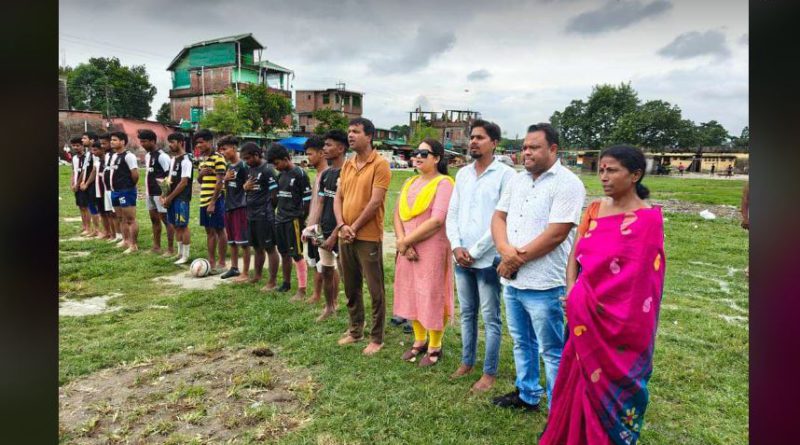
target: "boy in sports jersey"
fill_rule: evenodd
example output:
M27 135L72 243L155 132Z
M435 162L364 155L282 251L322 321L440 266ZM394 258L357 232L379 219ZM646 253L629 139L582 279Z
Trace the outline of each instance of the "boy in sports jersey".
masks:
M248 246L248 236L246 200L245 191L243 187L248 175L246 164L240 159L238 151L239 140L234 137L224 137L218 143L218 148L228 163L228 168L224 177L225 197L225 208L224 223L227 237L227 241L231 248L231 268L220 277L224 279L235 277L234 282L244 282L249 278L250 254ZM243 270L238 270L238 261L240 248L243 256Z
M115 154L111 148L110 143L110 135L106 133L99 136L99 140L103 153L103 171L102 179L105 191L104 190L103 210L102 214L106 219L111 230L108 241L114 243L122 241L122 235L113 207L111 199L111 162L112 158Z
M320 263L322 267L322 276L325 292L325 309L316 321L321 321L335 314L339 283L339 276L337 270L338 234L339 229L334 211L334 201L336 196L340 171L344 162L344 156L348 143L347 134L340 130L332 130L324 135L324 156L329 165L320 175L320 181L319 190L316 197L319 201L320 208L319 225L324 241L319 245Z
M167 220L167 209L162 203L160 197L162 193L161 182L168 176L170 168L170 157L164 151L157 147L157 136L152 130L142 129L138 131L139 144L146 150L145 159L146 172L145 181L145 191L144 196L152 227L153 242L150 252L156 254L161 254L161 226L163 221L167 233L168 253L174 256L174 229Z
M255 143L249 142L243 145L241 149L241 157L248 167L248 177L242 188L245 190L249 237L249 244L253 248L255 259L254 263L255 274L248 282L254 283L261 280L266 255L269 259L269 279L267 283L261 290L268 292L274 290L276 286L279 257L275 247L274 224L275 214L273 210L277 200L277 190L276 171L262 158L262 150Z
M185 136L181 133L176 132L167 136L169 149L173 155L170 165L168 178L169 192L160 196L163 206L168 209L167 215L168 223L174 227L175 235L177 242L177 253L179 257L174 263L178 265L188 263L190 252L189 210L191 196L191 185L193 173L193 165L185 150ZM171 257L172 253L168 252L162 256Z
M137 185L139 178L138 164L135 155L125 149L128 142L128 137L126 133L119 131L110 133L110 144L116 155L112 161L111 183L112 189L112 202L115 212L118 217L124 241L123 245L128 247L123 253L127 254L138 251L138 225L136 219L136 209Z
M224 220L225 204L223 188L223 178L227 170L227 166L223 157L212 148L213 133L204 129L197 132L194 137L195 147L199 154L198 175L198 181L201 185L200 196L200 225L205 228L207 239L207 244L210 267L210 274L220 273L225 267L226 248L227 238L224 228ZM217 262L215 253L218 249L219 262Z
M80 186L82 181L83 164L85 155L84 148L80 136L71 137L70 143L72 150L72 170L71 189L75 195L75 200L80 212L83 231L79 234L85 236L90 232L90 218L88 210L88 198L86 192L81 190Z
M97 136L94 132L88 131L83 133L81 140L84 150L84 163L82 175L80 189L86 193L90 218L90 230L86 237L91 238L97 237L101 230L99 212L96 205L95 192L93 189L96 172L95 167L96 160L92 152L92 144L97 142Z
M306 227L303 231L301 237L302 241L306 243L305 256L306 261L310 267L314 270L314 287L312 295L306 302L310 304L314 304L320 301L322 290L322 280L321 267L318 249L315 239L316 236L321 236L321 231L318 231L318 227L319 213L321 208L318 204L317 194L319 189L319 182L321 175L328 166L322 150L324 145L324 137L317 135L313 135L306 140L304 147L309 163L316 171L315 179L312 183L312 191L309 215L306 222Z
M103 216L102 211L104 202L104 190L102 178L103 160L103 151L99 141L94 141L91 146L91 151L93 158L93 170L90 179L90 184L87 190L91 196L95 206L99 213L98 218L103 226L99 229L96 237L99 239L107 239L113 236L107 220Z
M307 265L303 256L303 244L301 238L301 233L310 209L311 193L310 182L307 175L300 167L293 164L290 156L285 147L278 143L271 143L267 152L267 159L279 171L277 200L275 220L275 235L278 251L281 255L283 278L284 282L279 290L285 292L290 290L292 262L295 264L298 283L298 290L290 301L299 301L305 298L307 282Z

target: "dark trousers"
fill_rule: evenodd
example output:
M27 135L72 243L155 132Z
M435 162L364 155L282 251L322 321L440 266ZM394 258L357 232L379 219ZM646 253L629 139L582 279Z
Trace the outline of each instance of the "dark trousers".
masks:
M360 240L356 240L351 244L340 242L339 247L342 277L346 296L350 322L349 333L352 338L360 338L364 336L365 312L363 298L363 282L366 280L372 303L372 327L370 331L370 341L382 344L385 326L385 294L382 243Z

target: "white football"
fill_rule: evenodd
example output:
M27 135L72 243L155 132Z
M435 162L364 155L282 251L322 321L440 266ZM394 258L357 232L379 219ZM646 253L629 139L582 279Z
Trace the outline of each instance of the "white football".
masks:
M207 259L202 258L198 258L193 260L190 266L190 272L192 276L197 277L203 277L207 276L210 270L210 264Z

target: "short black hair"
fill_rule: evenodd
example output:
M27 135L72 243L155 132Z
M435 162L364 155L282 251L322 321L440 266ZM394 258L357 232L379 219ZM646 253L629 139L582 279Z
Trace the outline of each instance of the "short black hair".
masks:
M210 141L209 142L213 141L213 134L210 130L206 129L201 129L195 133L194 138L193 136L193 141L197 142L197 139L201 138L206 141Z
M239 143L239 139L237 137L233 136L226 136L222 138L217 142L217 146L220 147L231 145L235 147L238 147Z
M374 125L369 119L361 117L357 117L349 120L348 126L359 125L363 127L365 134L369 136L371 139L374 137L375 129Z
M116 137L120 140L123 140L127 145L128 141L128 137L126 133L122 131L115 131L110 133L110 137Z
M493 122L480 119L476 119L478 120L473 121L470 127L470 135L474 128L483 128L492 141L499 141L501 138L501 131L500 126Z
M343 131L339 129L333 129L324 134L324 139L331 139L342 144L346 148L349 146L348 141L347 134Z
M87 131L83 133L82 136L84 135L88 137L91 141L97 141L98 139L98 137L96 133L92 131Z
M70 138L70 144L81 144L82 142L82 136L72 136L74 137Z
M167 136L167 141L172 141L185 142L186 138L184 134L179 132L173 132Z
M256 143L252 142L248 142L243 144L240 150L240 154L244 156L245 155L254 155L262 158L262 151L260 147Z
M102 144L98 141L96 141L91 144L92 149L93 148L103 149L102 148Z
M102 133L104 134L100 134L98 137L99 140L110 140L110 134L108 133Z
M310 149L321 150L324 146L324 137L317 135L313 135L307 139L304 144L304 148L307 150Z
M559 135L556 129L549 123L544 122L530 125L527 130L527 133L530 133L538 131L543 131L545 135L548 145L549 146L554 144L559 145Z
M157 141L157 137L155 133L151 130L147 129L141 129L137 131L138 138L140 141L143 140L147 140L155 142Z
M284 146L276 142L274 142L269 145L267 152L267 161L273 164L275 160L282 159L292 159L288 151Z

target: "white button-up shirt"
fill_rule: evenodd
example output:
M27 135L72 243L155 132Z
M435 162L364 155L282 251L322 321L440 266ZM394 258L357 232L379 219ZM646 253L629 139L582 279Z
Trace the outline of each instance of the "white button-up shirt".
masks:
M471 257L475 260L471 267L476 268L485 268L491 266L496 255L496 250L491 234L491 219L495 208L507 184L515 174L515 169L495 159L480 176L477 175L474 162L460 169L456 175L455 187L451 195L446 222L446 233L451 245L451 250L460 247L467 249Z
M506 212L507 235L509 243L516 248L521 248L540 235L550 223L571 223L575 225L565 240L549 253L526 263L520 268L515 279L500 278L503 285L510 285L518 289L543 290L566 285L566 265L575 235L575 226L579 224L585 197L585 189L580 179L557 160L555 164L535 180L529 172L525 171L516 174L508 184L495 210Z

